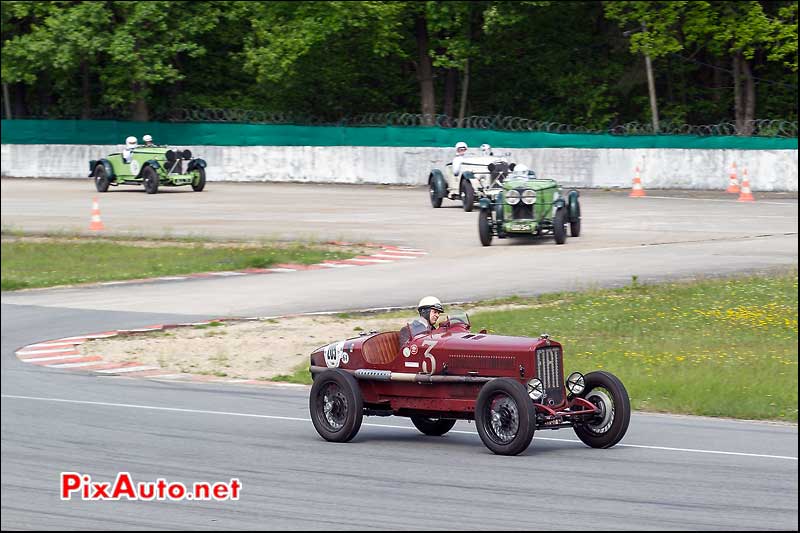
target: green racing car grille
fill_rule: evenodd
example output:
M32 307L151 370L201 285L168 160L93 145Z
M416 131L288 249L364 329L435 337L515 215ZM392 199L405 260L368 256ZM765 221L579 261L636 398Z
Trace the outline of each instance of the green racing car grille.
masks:
M533 205L528 205L521 202L513 206L512 207L512 219L533 219Z
M548 405L555 405L560 404L563 400L563 375L561 365L562 356L560 347L554 346L546 346L536 349L536 360L537 376L542 382L545 394L542 402Z

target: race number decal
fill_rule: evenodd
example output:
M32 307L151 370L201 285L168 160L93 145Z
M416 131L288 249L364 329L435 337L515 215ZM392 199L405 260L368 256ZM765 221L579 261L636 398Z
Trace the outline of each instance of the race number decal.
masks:
M140 168L138 161L134 160L132 160L130 164L130 170L133 175L138 175Z
M422 367L421 372L423 373L434 374L436 369L436 361L434 356L431 352L438 342L434 340L425 340L421 343L427 347L423 355L425 359L422 363ZM430 361L430 368L427 366Z
M349 361L349 355L343 351L345 342L341 340L341 342L328 345L325 349L325 360L327 368L338 368L341 363L347 364Z

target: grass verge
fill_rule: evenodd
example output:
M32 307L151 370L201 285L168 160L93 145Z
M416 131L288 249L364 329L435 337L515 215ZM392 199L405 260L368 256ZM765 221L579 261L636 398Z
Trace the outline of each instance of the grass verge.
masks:
M513 298L478 304L471 316L472 330L487 328L490 333L534 337L546 332L564 345L565 374L574 371L585 373L600 369L612 372L624 382L635 410L752 419L766 419L793 422L798 420L798 272L794 270L777 274L650 285L636 283L621 289L549 294L533 298ZM311 377L305 364L290 376L279 376L273 379L311 384ZM398 312L378 315L361 315L358 325L369 330L369 316L383 319ZM498 304L513 305L511 309L491 309ZM353 313L341 320L357 319Z
M161 241L150 239L140 241L106 238L100 240L75 237L54 239L43 242L15 238L5 239L2 243L2 290L13 290L109 281L113 281L217 271L240 270L250 268L267 268L275 264L288 263L312 264L327 260L345 259L358 255L357 251L320 245L304 244L260 243L256 245L240 243L226 244L222 243Z

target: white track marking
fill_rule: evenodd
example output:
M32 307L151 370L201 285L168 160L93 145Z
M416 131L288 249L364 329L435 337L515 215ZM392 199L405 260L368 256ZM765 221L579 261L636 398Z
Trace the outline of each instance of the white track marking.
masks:
M53 398L34 397L2 394L2 398L53 402L128 408L163 411L245 417L275 420L280 420L306 422L311 422L310 418L287 417L281 416L231 412L152 406L104 402L99 402ZM616 447L626 447L655 450L725 455L798 461L798 457L712 450L704 450L628 444L617 444ZM383 424L376 424L366 423L365 426L393 429L416 430L414 427ZM535 437L535 439L574 443L584 445L579 441L568 439L562 439ZM476 432L455 430L450 433L476 435Z
M67 348L52 349L34 350L24 350L18 351L15 353L19 356L39 354L55 353L72 352L76 351L74 347Z
M76 352L75 354L69 355L46 357L33 358L21 359L22 362L31 363L38 363L51 361L68 360L81 358L86 357Z

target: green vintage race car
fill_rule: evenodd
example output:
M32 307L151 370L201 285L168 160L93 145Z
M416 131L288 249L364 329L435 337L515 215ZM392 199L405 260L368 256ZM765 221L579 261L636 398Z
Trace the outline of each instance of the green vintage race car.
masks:
M534 172L517 164L505 179L485 197L480 199L479 204L480 208L478 224L480 240L483 246L489 246L494 236L501 238L527 236L554 236L556 244L565 244L567 236L567 225L569 225L571 236L578 237L581 231L579 192L573 189L564 197L556 180L537 178Z
M94 177L97 192L106 192L110 185L136 185L143 184L145 191L149 194L157 194L159 186L179 186L190 185L195 192L203 191L206 182L205 171L206 163L203 159L193 158L190 150L176 150L161 146L141 146L133 149L128 160L124 158L122 152L110 154L103 159L89 161L90 177Z

